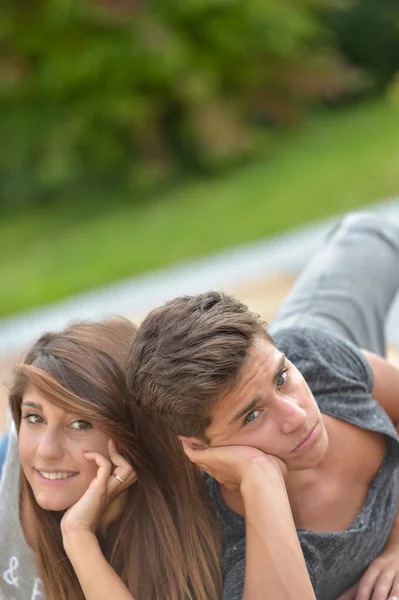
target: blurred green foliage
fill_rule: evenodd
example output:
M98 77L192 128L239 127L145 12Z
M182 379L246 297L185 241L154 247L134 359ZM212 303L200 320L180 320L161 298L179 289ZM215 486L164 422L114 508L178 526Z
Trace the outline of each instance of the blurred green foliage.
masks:
M335 42L340 51L354 64L370 74L377 88L384 88L388 85L392 78L399 70L399 0L351 0L339 6L326 11L326 22L333 34Z
M327 33L321 28L318 13L327 0L152 0L4 0L0 32L0 209L15 209L26 205L53 202L98 206L116 197L138 202L145 191L154 191L184 171L214 171L239 161L257 151L259 124L287 124L297 121L309 104L344 94L362 85L358 75L344 66L326 41Z
M294 127L276 133L268 143L265 153L249 163L211 178L189 178L183 184L158 195L158 200L138 205L124 203L82 216L79 205L37 206L0 218L0 317L58 300L64 297L120 279L160 268L268 236L308 222L345 212L399 194L399 112L393 88L390 100L384 98L312 116Z

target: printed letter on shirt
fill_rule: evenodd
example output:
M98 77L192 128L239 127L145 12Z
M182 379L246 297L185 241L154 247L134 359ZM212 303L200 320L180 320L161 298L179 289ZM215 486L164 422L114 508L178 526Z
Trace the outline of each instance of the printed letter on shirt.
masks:
M3 577L3 578L9 585L14 586L17 588L19 587L18 582L18 577L16 576L16 572L19 566L19 562L17 557L16 556L12 556L9 563L9 569L4 572Z
M31 600L36 600L36 598L43 598L43 595L41 591L42 585L42 581L38 578L36 578L34 584L34 588L32 593Z

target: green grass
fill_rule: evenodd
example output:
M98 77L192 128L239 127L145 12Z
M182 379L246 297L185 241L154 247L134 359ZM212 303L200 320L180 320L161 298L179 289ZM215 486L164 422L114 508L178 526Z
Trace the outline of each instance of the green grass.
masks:
M399 110L382 100L375 103L315 117L298 128L278 135L272 142L269 153L251 164L216 178L189 181L144 206L136 207L118 203L106 212L83 217L69 209L42 210L13 217L0 223L0 315L5 315L55 300L92 287L263 237L306 222L350 210L399 193Z

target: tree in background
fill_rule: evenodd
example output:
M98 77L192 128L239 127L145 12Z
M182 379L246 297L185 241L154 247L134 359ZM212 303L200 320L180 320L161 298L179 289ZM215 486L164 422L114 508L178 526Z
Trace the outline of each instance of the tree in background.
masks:
M342 64L317 16L327 0L152 0L9 0L0 27L0 136L2 140L0 151L1 208L12 208L32 203L63 201L93 204L119 197L137 200L145 190L153 190L184 170L213 171L234 163L256 152L259 124L276 125L293 123L318 102L345 94L362 85L358 75Z
M369 73L377 89L384 89L399 70L399 0L352 0L325 12L326 22L333 34L337 47L351 63Z

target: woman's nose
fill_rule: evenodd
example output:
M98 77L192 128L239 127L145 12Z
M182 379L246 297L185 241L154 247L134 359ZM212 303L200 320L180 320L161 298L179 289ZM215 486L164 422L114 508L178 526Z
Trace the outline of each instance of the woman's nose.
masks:
M62 440L62 436L60 436L59 432L47 428L43 434L41 438L37 449L37 453L43 458L50 460L54 460L62 458L64 454L64 452Z

